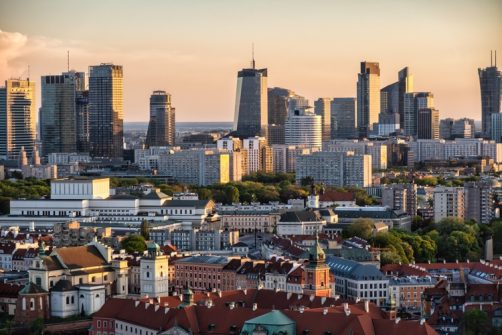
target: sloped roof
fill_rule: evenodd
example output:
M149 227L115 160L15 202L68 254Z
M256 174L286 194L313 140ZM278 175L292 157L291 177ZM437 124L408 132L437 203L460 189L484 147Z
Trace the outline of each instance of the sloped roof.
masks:
M322 219L318 211L306 210L302 210L304 211L289 211L282 214L281 213L280 222L317 222L322 221Z
M19 292L19 294L32 294L47 293L47 291L43 290L41 287L36 284L32 282L30 282L24 286Z
M65 247L56 249L55 253L56 252L66 267L70 269L74 269L91 267L104 266L108 264L96 247L92 245L85 245L87 246Z
M292 320L279 310L273 310L269 312L260 316L256 317L246 321L246 323L258 324L265 325L288 325L294 323L294 321Z
M52 291L58 292L75 291L77 290L72 284L69 280L64 279L60 279L56 284L51 290Z
M149 200L160 200L164 199L169 198L169 196L162 192L158 190L152 190L152 191L145 195L142 199Z

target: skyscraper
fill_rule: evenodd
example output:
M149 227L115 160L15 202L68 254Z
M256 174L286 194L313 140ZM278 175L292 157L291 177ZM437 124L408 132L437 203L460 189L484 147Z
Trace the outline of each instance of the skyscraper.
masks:
M404 117L403 130L405 135L412 136L417 136L418 111L425 108L430 108L434 107L433 102L433 94L429 92L415 92L413 93L406 93L404 99Z
M344 139L357 137L357 127L356 98L334 98L331 102L331 116L332 138L337 139Z
M490 67L483 69L479 68L478 71L480 83L481 95L482 119L482 131L484 136L489 137L491 136L491 115L493 114L502 112L501 106L502 86L502 73L498 70L496 62L496 50L495 53L495 64L492 59Z
M234 121L234 127L235 135L241 138L260 136L267 136L268 114L267 70L268 69L256 69L254 58L252 64L252 68L243 69L238 72L236 99Z
M90 130L89 107L89 93L88 89L83 91L77 91L76 104L77 136L77 152L90 152Z
M322 148L322 117L313 113L313 112L306 108L302 108L296 110L288 115L285 126L285 144L290 145L305 145L308 147L313 147Z
M439 139L439 111L434 108L423 108L418 111L417 132L417 139Z
M158 146L173 146L175 143L175 108L171 106L171 95L163 91L154 91L150 98L150 120L147 134L146 143L147 147Z
M22 146L27 153L33 152L36 136L35 113L36 108L35 101L35 83L28 79L24 80L18 79L5 80L5 87L0 87L0 157L7 159L17 159Z
M380 72L379 63L375 62L365 62L361 62L360 74L358 74L357 91L357 116L359 135L361 137L367 137L373 126L373 124L378 122L378 118L380 111Z
M89 70L89 98L90 140L91 154L96 157L102 157L121 158L123 153L123 71L122 66L110 64L102 64L95 66L91 66Z
M400 126L401 130L404 126L404 104L405 94L413 91L413 77L410 73L408 67L405 67L398 72L398 81L385 87L380 91L381 107L380 114L392 114L397 113L399 114Z
M40 135L42 143L42 153L45 156L51 153L72 152L77 152L77 136L78 132L77 123L77 97L85 88L85 74L82 72L69 71L59 75L54 75L42 76L41 80L42 86L42 102L39 115Z
M331 138L331 98L320 98L314 102L314 108L315 114L321 116L322 128L322 141L325 142L329 141Z
M275 144L285 144L284 140L285 132L284 127L287 116L288 115L289 97L294 95L294 92L288 89L276 87L268 89L268 141L270 145Z

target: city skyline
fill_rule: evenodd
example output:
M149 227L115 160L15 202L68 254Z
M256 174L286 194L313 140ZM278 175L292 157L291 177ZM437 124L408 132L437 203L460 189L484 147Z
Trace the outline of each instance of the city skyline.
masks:
M66 50L70 50L70 69L88 72L89 65L110 62L124 66L124 117L126 121L147 121L149 116L149 94L155 90L165 90L172 95L180 121L232 121L235 107L236 74L240 69L248 67L251 60L251 44L255 42L256 66L269 70L268 87L286 87L313 101L321 97L355 97L358 68L361 61L378 61L381 68L381 88L395 82L399 70L408 65L414 76L416 91L434 91L436 105L443 117L468 117L481 120L481 105L477 69L490 66L490 50L502 50L502 3L490 0L478 1L460 1L397 3L390 1L375 3L364 1L354 4L347 1L316 1L307 5L296 2L220 2L216 4L197 1L173 4L152 1L149 6L140 6L138 2L131 1L102 3L98 14L92 2L80 5L56 1L44 2L28 1L21 4L4 0L0 6L0 81L13 77L26 77L28 72L37 85L37 107L40 107L40 79L42 75L57 74L67 70ZM371 28L372 35L362 28L361 23ZM129 24L133 13L137 24ZM316 15L305 15L307 10Z

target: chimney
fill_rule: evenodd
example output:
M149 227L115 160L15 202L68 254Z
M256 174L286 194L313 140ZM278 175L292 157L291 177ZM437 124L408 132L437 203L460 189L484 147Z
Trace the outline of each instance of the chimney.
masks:
M299 308L299 312L302 314L304 311L304 306L300 306Z
M145 303L145 310L149 308L148 307L150 306L150 303Z
M311 294L309 299L311 302L314 301L315 297L315 295L313 294Z
M398 324L400 322L401 318L399 317L398 316L395 320L395 324Z
M421 318L420 320L420 324L422 327L425 323L425 318Z
M344 310L346 316L350 316L351 312L350 308L346 308L348 309Z
M364 308L366 313L369 313L369 300L365 300L364 303Z
M156 313L160 307L160 305L156 304L154 310Z
M247 295L247 289L243 289L244 296L245 295Z
M235 302L230 302L229 305L229 309L232 310L235 308Z
M348 303L346 302L345 301L342 305L344 310L346 310L350 307L348 307Z
M221 290L217 290L217 293L220 298L222 297L222 291Z
M257 303L253 303L252 308L253 311L256 311L257 309Z
M164 309L164 313L167 314L169 310L169 308L165 307Z
M139 305L140 301L138 300L136 300L135 303L135 307L137 307Z

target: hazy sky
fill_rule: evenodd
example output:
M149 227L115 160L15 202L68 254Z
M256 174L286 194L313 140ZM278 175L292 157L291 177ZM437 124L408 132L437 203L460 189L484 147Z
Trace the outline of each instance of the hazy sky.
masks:
M380 61L382 87L396 80L398 70L406 65L410 67L415 79L415 91L433 91L441 117L468 117L480 119L479 86L477 68L490 66L490 49L498 49L500 69L502 66L502 0L367 0L328 1L230 0L172 1L88 0L82 1L0 0L0 82L10 77L26 76L29 64L31 78L37 81L38 101L40 105L40 75L56 74L66 70L66 50L71 50L70 68L87 72L88 66L110 61L124 66L124 104L126 121L148 121L148 99L153 90L162 89L172 94L178 121L232 121L234 108L237 70L250 64L252 42L254 42L257 66L269 68L269 87L278 86L291 89L313 101L319 97L336 97L355 96L359 61Z

